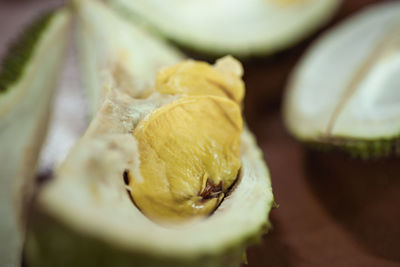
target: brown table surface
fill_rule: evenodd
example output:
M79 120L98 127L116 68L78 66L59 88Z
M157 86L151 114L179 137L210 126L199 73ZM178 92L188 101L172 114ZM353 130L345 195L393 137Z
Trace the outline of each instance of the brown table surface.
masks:
M264 266L400 266L400 160L394 159L366 162L350 158L345 155L337 153L320 153L309 151L290 137L285 130L281 119L280 106L280 98L291 70L310 43L323 32L359 9L375 1L352 0L344 2L336 17L323 29L292 49L269 57L253 59L245 62L247 93L245 105L245 114L250 127L258 137L259 144L263 150L271 173L275 198L280 207L271 211L271 220L273 227L258 246L251 247L248 252L249 267ZM0 56L4 49L4 45L16 29L28 21L28 18L55 1L2 1L0 6L0 32L3 36L0 40Z
M257 136L271 174L275 198L280 207L271 212L271 221L274 227L264 238L261 246L255 246L248 250L248 262L250 267L263 266L400 266L400 159L389 159L381 161L364 161L350 158L340 153L319 153L310 151L290 137L286 131L282 121L279 102L290 72L313 40L325 30L330 28L364 6L377 1L344 1L343 5L331 23L312 37L293 48L269 58L255 60L245 63L247 94L245 110L250 127Z

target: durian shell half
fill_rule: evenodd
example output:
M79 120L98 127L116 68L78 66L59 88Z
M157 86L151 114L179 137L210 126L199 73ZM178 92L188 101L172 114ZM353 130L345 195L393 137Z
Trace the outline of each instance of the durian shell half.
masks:
M367 158L388 156L398 153L399 149L400 123L400 78L400 3L395 1L377 4L366 8L322 36L309 50L296 68L291 77L283 102L283 110L286 127L293 136L299 140L321 149L332 149L344 151L358 157Z
M208 0L190 1L168 0L164 1L146 0L133 1L127 0L106 0L110 5L121 14L135 23L139 22L156 32L192 50L206 54L221 56L228 54L240 57L267 55L289 47L293 45L312 33L329 20L341 4L340 0L313 0L305 1L299 0L295 1L275 0Z
M25 232L27 206L30 202L33 194L36 165L41 146L45 138L51 107L52 98L57 85L57 79L61 68L69 30L70 16L68 10L59 10L49 14L45 23L40 19L40 25L33 23L33 27L41 27L34 31L28 30L24 34L31 34L19 40L36 42L29 44L18 43L26 49L33 49L28 53L22 52L17 55L19 59L11 62L22 62L24 66L13 66L3 65L3 68L13 67L22 69L19 75L0 95L0 240L0 266L8 267L13 266L20 266L22 249ZM23 57L29 54L29 58ZM9 59L14 55L8 55Z

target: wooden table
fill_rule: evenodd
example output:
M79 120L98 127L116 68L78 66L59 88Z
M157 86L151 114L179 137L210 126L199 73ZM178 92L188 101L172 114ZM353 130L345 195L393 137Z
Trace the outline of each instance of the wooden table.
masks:
M247 97L245 109L250 127L256 134L271 173L274 195L279 207L271 212L271 221L274 227L264 238L261 246L255 246L248 251L249 267L271 266L400 266L400 159L389 159L382 161L364 161L352 159L340 153L323 154L310 151L291 138L286 131L282 122L279 102L290 72L313 40L325 30L330 28L361 8L375 1L345 1L334 19L327 27L294 48L266 59L258 59L245 63L247 92Z
M400 266L400 161L396 159L374 162L367 162L351 159L341 154L321 154L307 150L288 136L282 124L279 111L274 110L264 115L256 131L261 146L271 173L275 197L279 207L271 212L272 230L264 238L261 246L251 248L248 253L249 267L261 266Z

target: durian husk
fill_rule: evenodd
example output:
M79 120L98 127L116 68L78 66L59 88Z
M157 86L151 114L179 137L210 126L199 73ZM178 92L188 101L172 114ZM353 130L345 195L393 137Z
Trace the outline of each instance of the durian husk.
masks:
M14 61L11 55L7 55L8 62L20 62L23 66L10 65L14 70L18 67L19 71L15 79L8 79L7 88L0 95L0 219L0 267L19 266L21 262L21 253L25 235L27 205L31 202L35 182L34 182L36 166L41 146L45 138L50 114L52 97L57 86L57 78L62 64L70 18L69 12L65 10L60 10L50 14L44 22L39 18L40 25L33 23L36 31L27 30L25 34L20 40L33 43L27 44L19 43L20 48L25 47L30 52L12 49L8 51L20 51L15 56L20 58ZM3 70L8 68L8 64L3 64ZM7 75L14 75L10 71Z
M391 113L386 110L387 106L393 108L398 102L396 85L398 77L399 64L392 64L399 56L399 45L400 6L398 2L387 2L368 6L326 33L313 44L293 72L283 99L283 117L288 131L297 139L311 148L323 151L341 151L355 158L376 159L399 155L400 122L398 118L399 110L390 109ZM388 103L378 101L382 96L393 101ZM366 40L359 41L364 35ZM384 72L382 66L386 67Z
M328 21L338 9L341 4L341 0L319 0L297 1L266 0L238 1L233 2L216 0L212 1L193 1L189 2L175 1L166 1L159 3L152 1L107 0L105 2L122 15L135 23L144 25L155 33L159 34L191 51L212 56L222 56L229 54L242 58L269 55L288 48L294 45L314 32Z

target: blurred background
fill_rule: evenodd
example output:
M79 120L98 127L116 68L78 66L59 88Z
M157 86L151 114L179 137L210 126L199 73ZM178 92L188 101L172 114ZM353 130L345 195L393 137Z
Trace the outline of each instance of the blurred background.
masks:
M248 267L263 266L400 266L400 160L393 158L377 161L362 161L337 152L321 153L311 151L291 138L286 131L283 125L280 108L281 98L288 80L289 75L298 61L313 41L325 31L364 7L375 2L384 2L369 0L343 1L340 8L329 23L295 46L270 56L254 57L244 61L246 90L245 107L245 115L249 126L256 135L271 173L276 203L280 206L271 212L272 229L263 239L262 244L252 247L248 252ZM0 58L3 57L7 44L33 17L49 7L61 5L62 1L53 0L7 1L1 0L0 5ZM79 93L70 94L64 90L59 93L56 106L61 106L64 112L56 111L53 115L53 125L63 121L63 127L70 126L62 131L53 129L50 133L47 147L55 142L62 143L61 152L67 150L84 130L86 123L79 115L84 109L85 102L79 98ZM79 92L79 84L73 70L66 68L60 87L76 88ZM51 155L43 155L38 179L45 179L51 172ZM213 62L215 58L184 50L191 57ZM58 151L46 152L46 147L44 153L58 153Z

